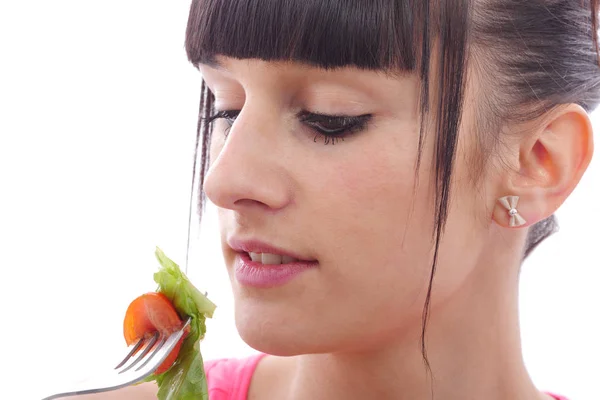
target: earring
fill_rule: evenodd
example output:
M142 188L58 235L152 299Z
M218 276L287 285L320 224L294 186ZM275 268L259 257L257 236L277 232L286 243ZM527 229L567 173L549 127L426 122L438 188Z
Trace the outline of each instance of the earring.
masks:
M518 227L524 225L526 221L518 212L516 208L519 200L519 196L506 196L499 199L499 201L502 205L508 212L510 218L509 225L511 227Z

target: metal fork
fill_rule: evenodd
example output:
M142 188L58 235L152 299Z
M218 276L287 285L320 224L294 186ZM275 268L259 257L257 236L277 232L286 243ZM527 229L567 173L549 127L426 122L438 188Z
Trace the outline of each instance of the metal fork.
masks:
M184 334L185 330L190 323L190 319L188 318L181 329L166 337L160 337L157 332L149 339L140 339L131 349L125 357L114 369L81 382L54 392L54 394L42 398L42 400L48 400L78 395L97 393L119 389L139 382L153 373L162 363L167 357Z

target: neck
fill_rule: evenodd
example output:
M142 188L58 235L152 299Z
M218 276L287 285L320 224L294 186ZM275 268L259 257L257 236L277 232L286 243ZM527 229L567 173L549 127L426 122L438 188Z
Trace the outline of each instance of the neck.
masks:
M458 292L441 304L437 304L433 301L426 333L426 350L431 369L431 375L426 368L420 346L421 328L420 321L398 335L393 342L382 343L366 351L325 354L303 355L294 359L292 384L288 387L293 394L287 398L333 399L362 399L366 398L397 399L487 399L545 399L535 388L524 366L522 358L518 316L518 280L522 239L514 238L515 242L508 250L504 241L501 248L493 247L482 250L477 267Z

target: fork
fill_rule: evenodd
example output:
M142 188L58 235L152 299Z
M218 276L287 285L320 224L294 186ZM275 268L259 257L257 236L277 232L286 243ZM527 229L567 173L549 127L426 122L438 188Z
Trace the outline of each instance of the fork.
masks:
M73 384L58 391L51 395L42 398L42 400L48 400L77 395L89 394L115 390L140 382L153 373L162 363L167 357L184 334L185 330L190 323L189 317L185 322L181 329L166 337L161 337L157 331L151 338L142 338L134 345L125 357L113 370L109 370L79 383Z

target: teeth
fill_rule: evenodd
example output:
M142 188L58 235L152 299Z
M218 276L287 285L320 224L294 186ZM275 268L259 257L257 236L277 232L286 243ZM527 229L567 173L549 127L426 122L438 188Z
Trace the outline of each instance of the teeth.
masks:
M273 254L266 253L262 253L262 262L263 264L274 265L281 264L282 260L282 256Z
M256 253L250 252L249 255L252 261L257 262L268 265L274 265L292 263L290 262L298 261L297 259L287 256L283 256L274 254L266 253Z

